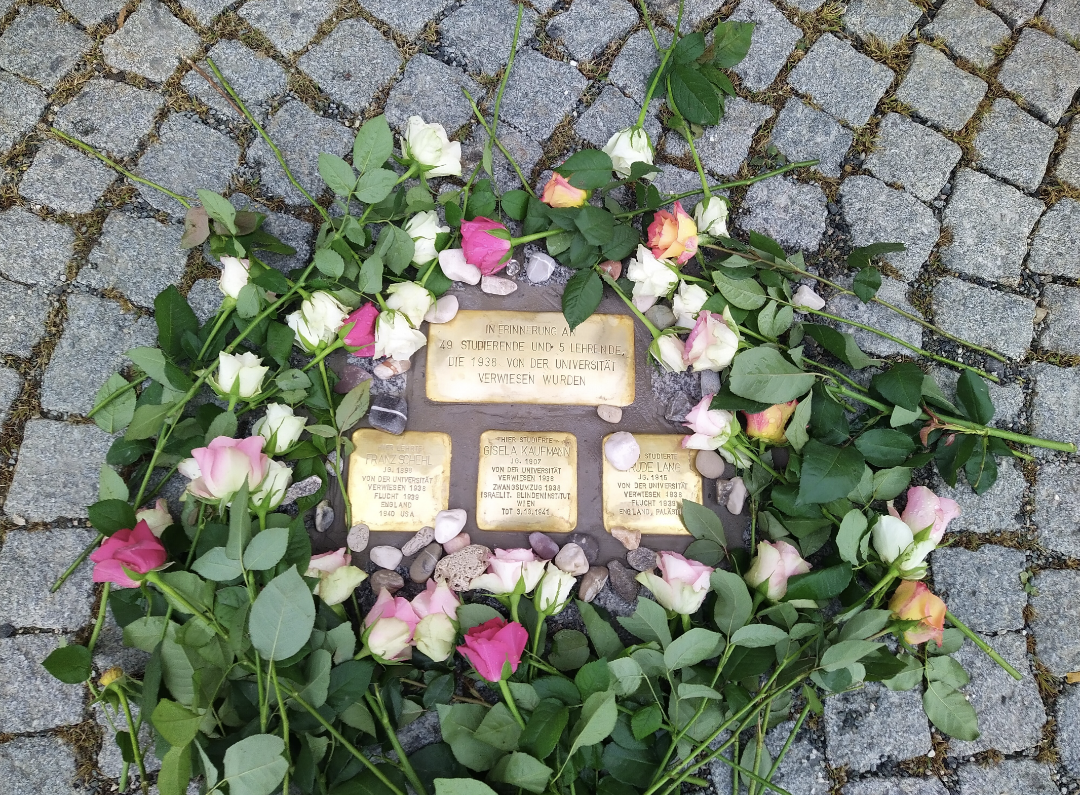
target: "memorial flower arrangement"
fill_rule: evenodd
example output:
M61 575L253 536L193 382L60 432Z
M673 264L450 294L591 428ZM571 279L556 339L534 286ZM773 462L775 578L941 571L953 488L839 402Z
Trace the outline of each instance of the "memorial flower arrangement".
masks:
M950 656L968 637L1018 679L1020 675L956 618L925 583L928 558L960 511L956 503L910 481L916 469L932 463L951 485L961 471L978 494L993 484L998 456L1026 456L1009 443L1072 448L989 427L994 411L982 371L908 345L912 352L962 368L953 402L916 363L871 360L827 312L811 281L842 292L763 235L730 236L725 185L709 185L693 144L700 126L717 123L732 87L724 71L746 56L752 25L725 21L710 34L678 35L662 49L643 4L660 56L648 94L667 97L668 127L685 138L702 179L702 200L690 208L653 186L653 145L639 120L599 150L581 150L559 165L538 196L529 185L499 195L490 178L503 82L490 121L474 108L489 137L481 163L468 178L433 189L432 178L461 178L460 149L441 126L413 116L397 142L381 115L362 125L350 161L324 153L318 170L337 200L333 213L313 199L214 64L210 68L323 220L311 262L286 275L264 264L261 253L291 251L262 228L265 218L208 191L188 205L183 246L202 246L221 266L222 309L204 324L172 286L154 301L159 344L127 352L133 365L101 386L91 417L115 438L89 520L100 536L68 572L88 559L103 590L97 622L87 643L60 647L44 663L63 682L84 682L115 723L117 744L147 791L149 752L162 762L155 781L162 795L180 795L197 776L202 792L463 795L505 792L669 795L719 759L753 792L786 792L771 780L799 728L828 696L875 681L895 691L922 687L925 712L940 731L965 740L977 737L976 715L960 691L969 677ZM376 377L393 377L427 344L423 325L449 321L457 310L453 281L504 294L503 270L518 247L529 242L574 271L563 293L563 313L572 328L595 312L606 289L621 297L654 337L649 356L668 371L717 371L720 385L687 414L684 447L720 454L736 474L722 484L729 510L750 515L746 548L729 548L717 513L684 501L681 519L694 540L683 554L662 551L636 578L647 591L630 614L614 618L591 601L599 587L583 548L540 538L531 549L490 550L468 543L464 510L444 511L413 552L432 542L471 558L475 571L460 584L439 568L412 598L382 586L365 612L356 594L375 578L354 563L370 539L345 500L349 546L314 554L307 522L324 531L331 520L323 499L353 448L348 433L370 410L370 380L344 379L325 364L335 350L372 358ZM110 608L128 644L150 655L141 679L113 668L95 677L91 660ZM881 244L852 252L853 295L874 302L881 277L871 259L893 247ZM407 752L397 732L426 712L436 712L442 741ZM764 733L791 716L791 736L774 759ZM187 485L177 514L159 494L177 472ZM548 633L548 617L575 610L581 626ZM150 746L136 740L148 722L154 733ZM852 374L874 366L869 382Z

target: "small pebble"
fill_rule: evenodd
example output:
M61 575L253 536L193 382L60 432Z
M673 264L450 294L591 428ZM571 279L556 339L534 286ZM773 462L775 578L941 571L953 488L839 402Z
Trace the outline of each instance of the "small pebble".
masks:
M575 543L566 543L556 556L554 560L555 565L561 570L570 574L577 576L582 575L588 571L589 567L589 563L583 550Z
M598 543L592 536L582 533L573 533L567 539L569 542L577 544L583 551L590 565L595 564L599 554L599 547Z
M354 552L361 552L366 549L369 542L370 534L370 529L366 524L360 523L350 528L347 538L347 545L350 550Z
M666 412L665 417L669 421L677 423L681 423L685 421L687 416L693 407L689 399L686 394L682 392L678 392L673 398Z
M434 540L440 544L444 544L459 534L464 527L467 520L467 512L463 509L451 509L438 512L434 527Z
M443 548L446 554L452 554L471 544L471 539L469 533L463 532L444 543Z
M725 463L722 457L714 451L710 450L698 450L695 459L695 468L704 478L716 479L722 477L725 467Z
M606 422L613 424L618 424L622 418L622 409L618 407L607 405L599 405L597 408L597 413L600 418Z
M578 595L581 600L585 602L592 602L602 589L608 580L608 569L603 566L591 566L587 572L583 575L580 583Z
M480 270L477 266L467 263L462 249L447 249L439 253L438 259L440 267L445 275L453 281L459 281L472 285L479 284L482 275Z
M392 546L382 545L373 547L370 551L369 556L371 561L382 568L391 569L395 569L401 561L403 557L402 550Z
M458 592L468 590L473 579L484 572L492 555L492 551L488 547L477 544L471 544L454 553L441 559L436 566L434 577L436 581L445 580L451 589Z
M401 551L404 557L408 557L414 555L433 541L434 537L434 528L426 526L420 529L417 533L402 546Z
M381 380L387 380L405 372L411 368L411 361L407 360L402 360L388 359L373 367L373 375Z
M442 295L429 309L424 318L427 322L435 324L441 324L447 322L455 317L459 308L459 303L458 298L454 295Z
M365 381L371 380L371 374L365 370L357 366L345 363L338 372L339 379L333 388L335 393L346 394L354 388Z
M483 276L481 280L481 289L484 293L503 296L511 294L517 290L517 283L513 280L497 276Z
M622 273L622 262L614 260L609 260L602 262L599 266L599 268L608 274L612 279L617 280L619 279Z
M675 325L676 319L674 313L667 305L657 303L643 313L658 329L664 330Z
M528 539L531 547L538 557L547 560L553 560L559 552L559 545L548 536L539 532L534 532L529 535Z
M534 252L529 255L526 265L526 272L530 281L534 283L539 283L547 281L551 276L555 268L556 264L555 260L547 254L542 252Z
M431 543L420 552L410 566L409 571L409 577L415 583L425 583L432 575L438 562L443 557L443 548L437 543Z
M395 435L399 435L405 431L408 415L408 406L405 398L384 394L380 394L373 397L368 416L369 421L372 427Z
M726 501L727 510L733 515L738 515L742 513L748 493L748 491L741 477L737 477L730 480L730 491Z
M634 570L641 572L646 572L654 570L657 564L657 554L652 550L644 547L640 547L636 549L628 552L626 556L627 562Z
M627 550L635 550L640 546L641 538L641 531L638 529L631 529L621 526L617 526L610 529L611 535L623 545Z
M631 433L627 432L615 432L604 442L604 452L607 460L616 470L625 471L631 469L637 462L641 453L640 446Z
M373 592L377 595L383 590L387 590L391 594L395 593L404 587L404 580L402 576L395 571L386 569L381 569L372 574L369 580Z
M317 505L315 515L315 529L320 533L325 532L330 528L333 523L335 514L333 509L330 504L329 500L323 500Z
M609 582L615 594L625 601L631 604L635 602L640 591L640 584L635 580L636 573L617 560L612 560L607 565L609 576Z
M313 475L298 482L292 484L287 490L281 504L286 505L293 503L302 497L310 496L320 489L323 481L316 475ZM13 517L13 521L18 525L20 517ZM25 524L25 520L22 520L21 524Z

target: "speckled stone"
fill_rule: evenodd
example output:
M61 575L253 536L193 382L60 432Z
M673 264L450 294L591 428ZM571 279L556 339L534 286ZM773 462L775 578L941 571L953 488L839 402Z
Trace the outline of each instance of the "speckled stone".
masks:
M1038 593L1031 596L1030 602L1036 617L1028 623L1035 636L1038 657L1055 676L1062 677L1071 672L1080 670L1080 634L1061 630L1067 627L1075 627L1080 621L1080 572L1069 570L1044 570L1034 575L1033 584Z
M873 303L864 304L857 297L839 294L828 301L827 309L830 313L883 330L911 345L921 347L924 331L920 325L880 305ZM862 350L873 355L885 356L910 353L910 349L897 342L859 328L850 328L851 332ZM917 316L921 314L907 299L907 284L889 277L883 277L877 296Z
M1039 543L1045 547L1071 557L1080 558L1080 491L1075 487L1080 481L1080 465L1072 463L1054 463L1041 466L1036 476L1034 499L1035 509L1033 518L1038 529Z
M1027 595L1024 590L1021 575L1028 565L1025 553L1019 550L988 544L974 551L957 548L941 548L934 551L931 558L934 577L935 592L948 604L950 610L962 621L974 629L985 632L1022 629L1024 624L1023 610L1027 603Z
M815 159L821 161L813 168L826 176L839 177L841 164L853 141L854 135L827 114L811 107L797 98L792 97L785 104L773 127L770 142L791 162Z
M893 189L873 177L856 176L845 179L840 188L840 197L844 218L850 229L852 246L864 246L881 242L898 242L905 245L905 251L885 253L884 259L899 271L905 280L913 279L927 260L939 237L940 227L934 215L927 207L907 193Z
M606 564L609 575L608 581L615 594L625 602L633 604L640 593L640 584L635 580L636 573L618 560L612 560Z
M878 102L892 83L894 76L892 70L862 54L849 44L826 32L820 37L808 53L789 74L788 81L795 90L809 97L830 115L855 127L862 126L868 121Z
M825 700L825 720L827 756L833 766L847 765L852 772L865 772L873 770L887 761L899 761L926 754L932 747L927 719L922 709L920 689L898 692L890 691L879 683L867 683L863 688L837 695Z
M980 122L980 130L974 141L976 156L976 166L1029 192L1036 190L1042 182L1050 157L1059 136L1056 131L1026 113L1010 100L1002 98L994 101L991 110Z
M731 69L741 78L743 87L755 92L763 91L772 84L803 34L802 30L789 22L785 16L768 0L742 0L728 19L732 21L748 22L754 24L750 50L745 58Z
M897 113L890 113L883 118L879 126L875 150L868 155L864 163L865 168L884 182L902 187L924 202L929 202L936 197L962 156L961 147L940 134Z
M1044 438L1080 444L1080 370L1040 362L1030 366L1029 371L1034 383L1032 390L1031 433Z
M75 65L83 51L90 49L92 43L89 37L73 25L62 21L56 10L42 5L24 6L0 38L0 67L37 83L47 90L52 90Z
M943 54L930 45L918 44L907 73L896 92L896 98L913 109L922 117L939 128L951 131L960 130L973 115L987 90L987 85L985 81L964 71L955 65Z
M954 55L967 60L980 68L988 68L998 59L993 49L1010 36L1010 30L998 16L971 0L947 0L936 13L931 24L922 29L925 35L943 40Z
M737 223L744 229L755 231L770 236L786 248L810 252L817 251L824 233L827 215L826 196L818 185L801 183L784 176L777 176L753 184L747 191Z
M1029 299L948 277L939 282L932 295L934 315L942 329L965 340L994 349L1013 359L1021 359L1029 347L1034 331L1035 303Z
M894 47L904 39L922 15L921 10L905 0L855 0L848 5L842 20L846 29L865 41L879 40L889 47Z
M653 550L643 547L639 547L636 549L632 550L627 553L626 558L629 566L639 572L649 572L654 570L658 563L658 556Z
M1048 311L1042 326L1040 337L1040 344L1043 349L1074 355L1080 355L1080 289L1053 284L1044 287L1042 304Z
M404 556L409 557L415 554L428 545L434 540L434 527L424 526L401 547L401 551Z
M1068 44L1033 28L1027 28L1021 32L1020 38L998 73L998 80L1006 90L1016 93L1048 123L1057 124L1080 86L1080 52Z
M959 791L960 795L1041 795L1059 795L1059 789L1051 777L1052 770L1050 766L1028 759L1008 759L990 766L974 763L962 765L957 770L960 786Z
M1080 279L1080 257L1073 256L1073 252L1080 250L1080 202L1070 199L1061 199L1048 210L1040 221L1033 237L1026 264L1029 270L1042 274L1063 276L1074 279Z
M473 544L441 559L435 568L434 577L436 581L443 580L447 581L451 589L459 592L468 590L470 582L485 571L492 552L488 547L477 544Z
M133 72L158 82L164 82L177 68L183 59L194 55L199 46L199 39L196 33L174 16L165 5L155 0L148 0L139 6L118 31L108 36L102 44L102 53L107 64L113 68Z

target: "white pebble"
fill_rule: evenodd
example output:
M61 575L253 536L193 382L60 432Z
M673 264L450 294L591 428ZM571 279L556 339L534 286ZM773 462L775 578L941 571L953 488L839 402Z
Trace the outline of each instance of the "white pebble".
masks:
M623 471L631 469L639 459L641 452L640 447L633 435L628 432L616 432L605 441L604 448L605 456L609 463L618 470Z
M576 576L584 575L589 569L589 564L586 556L582 548L577 544L572 542L564 545L556 556L554 560L555 565L561 570Z
M714 451L710 450L699 450L695 457L695 467L700 475L706 478L715 479L720 478L724 473L725 463L721 456Z
M435 324L440 324L448 322L456 316L459 308L459 302L457 297L453 295L443 295L436 301L428 311L424 318L427 322Z
M438 512L434 526L434 539L437 543L444 544L459 534L464 527L467 520L467 512L463 509L451 509Z
M597 413L600 418L606 422L613 424L618 424L622 418L622 409L616 406L604 405L597 406Z
M467 263L462 249L448 249L439 253L438 260L443 272L450 280L464 282L471 285L479 284L481 277L481 272L477 266Z
M748 491L741 477L736 477L731 480L730 485L730 490L726 504L727 510L733 515L738 515L742 513L748 493Z
M411 368L411 360L402 360L388 359L373 368L373 375L382 380L387 380L407 371Z
M384 546L376 546L371 549L369 555L371 561L378 566L385 569L394 570L402 560L403 554L401 550L395 547L383 545Z
M534 283L539 283L547 281L551 277L556 265L555 259L543 252L534 252L529 255L526 266L526 272L530 281Z
M481 280L481 290L487 294L498 295L509 295L517 290L517 283L512 280L496 276L483 276Z

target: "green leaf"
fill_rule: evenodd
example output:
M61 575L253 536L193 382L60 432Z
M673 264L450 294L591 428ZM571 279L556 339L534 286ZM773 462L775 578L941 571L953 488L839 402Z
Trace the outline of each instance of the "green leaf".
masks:
M520 747L531 752L537 757L543 759L550 755L556 746L569 720L569 708L555 698L545 698L540 701L519 738Z
M584 634L575 630L563 630L556 633L552 640L552 649L549 659L552 665L561 671L578 669L588 660L589 652L588 640Z
M885 254L902 252L907 249L903 243L875 243L862 247L853 249L847 258L847 262L850 267L862 270L870 267L872 260Z
M708 539L726 547L726 538L723 526L718 516L710 509L698 503L683 499L682 504L682 522L687 529L696 539Z
M873 388L893 404L912 411L918 410L922 395L922 386L924 378L924 373L916 364L909 362L902 362L892 366L889 370L874 376L871 381Z
M599 658L613 659L623 652L624 647L610 623L601 616L593 605L577 600L576 604L584 622L588 636Z
M858 639L842 641L831 646L825 651L821 659L821 668L826 671L834 671L843 668L884 647L881 643Z
M977 716L972 706L959 691L942 682L928 681L923 696L924 711L934 726L947 735L963 740L976 740L980 735Z
M715 656L723 649L724 639L720 634L700 627L695 627L674 639L664 652L665 665L670 672L694 665L704 660Z
M588 205L584 205L578 212L575 222L578 229L590 244L598 246L603 246L612 241L614 231L615 219L611 213L603 209Z
M909 436L899 431L888 429L872 429L865 432L855 440L855 445L870 465L881 467L890 467L897 466L904 462L915 450L915 444Z
M171 747L162 759L162 763L157 780L160 795L186 795L192 774L191 761L191 745Z
M515 682L508 682L508 686L514 699L520 710L530 711L535 710L540 700L540 698L532 684ZM446 674L445 676L450 685L450 692L447 697L453 694L453 674ZM430 692L431 685L427 688Z
M527 754L515 751L501 759L491 771L489 775L492 780L508 784L535 793L543 793L554 771L535 758Z
M187 301L174 286L170 285L154 299L155 319L158 330L158 345L172 357L178 357L182 354L181 341L187 332L197 333L199 326L199 321Z
M880 363L881 360L869 358L859 347L852 334L840 332L830 327L818 324L804 323L803 327L807 335L816 341L829 352L845 363L858 370Z
M209 550L195 561L191 566L192 570L204 578L218 582L227 582L241 576L243 571L239 560L228 557L225 547L219 546Z
M852 288L859 299L865 303L870 302L876 294L880 287L881 283L881 275L879 270L872 266L866 266L854 277Z
M198 733L202 717L198 714L175 702L168 699L161 699L151 714L151 721L156 732L172 746L184 746L193 741Z
M677 64L689 64L695 61L705 52L706 44L704 35L700 32L695 32L683 36L678 40L672 55L673 62Z
M527 215L529 194L522 190L512 190L503 194L501 198L501 204L504 214L513 219L519 221L524 220Z
M651 736L663 726L663 712L658 704L653 703L635 712L631 720L632 731L635 739L643 740Z
M807 430L812 414L812 393L799 402L785 432L785 436L795 452L801 452L810 438Z
M737 279L731 278L718 270L713 272L713 279L719 291L730 304L741 309L754 310L764 306L767 299L760 283L755 278Z
M357 200L367 204L375 204L384 200L393 190L397 182L397 175L391 170L380 168L375 168L364 173L357 182L354 195Z
M498 701L487 713L474 731L474 738L502 751L511 751L517 749L519 738L523 730L505 704Z
M645 782L651 781L657 770L657 763L652 754L626 748L613 741L605 746L602 757L602 766L611 773L613 778L627 786L613 790L623 795L629 792L635 792ZM597 795L604 795L604 791L601 787Z
M963 414L974 422L985 425L990 423L994 415L994 407L985 381L970 370L965 370L959 377L956 388L956 398L957 404Z
M252 283L248 283L241 288L236 299L236 312L239 317L243 319L249 319L254 317L259 313L261 304L260 299L260 292L257 286Z
M688 65L674 65L668 76L668 85L675 107L684 118L694 124L707 125L716 125L721 117L721 106L716 87L705 77Z
M393 135L384 115L380 115L365 122L359 130L353 143L353 167L362 174L374 168L381 167L390 157L393 151L394 141Z
M480 781L472 779L455 779L439 778L434 780L435 795L498 795L489 786Z
M411 263L415 250L415 243L407 233L395 226L388 224L381 231L373 254L381 256L386 266L396 275L400 275Z
M249 630L253 646L265 659L280 660L290 657L299 651L308 641L315 621L315 605L309 588L295 568L291 567L267 584L257 597L250 611Z
M570 156L562 165L555 169L556 173L566 177L572 186L582 189L590 190L602 187L612 180L613 165L610 156L600 150L588 149L583 149Z
M186 374L168 360L161 349L149 347L137 347L128 350L125 354L138 367L146 373L148 377L161 384L172 388L178 391L184 391L190 388L192 383Z
M592 693L585 701L580 716L571 733L571 748L568 754L573 755L579 748L596 744L607 738L615 727L618 715L615 696L612 691Z
M617 222L614 227L611 241L603 246L602 251L605 258L612 260L623 260L634 252L639 242L639 236L632 226L623 222Z
M778 627L766 624L750 624L737 630L731 637L731 645L749 648L761 648L774 645L784 640L788 637L787 633Z
M717 568L710 577L710 587L717 595L713 615L716 626L722 633L730 638L732 634L746 624L753 612L752 600L745 581L738 574Z
M231 234L236 235L238 231L235 221L236 217L236 210L229 201L220 195L211 191L199 189L197 195L200 202L210 218L222 224Z
M804 372L783 358L779 352L770 347L755 347L741 353L734 358L730 372L729 381L731 390L735 395L771 405L786 402L803 396L810 390L816 380L813 374Z
M284 556L288 545L289 531L288 527L269 527L253 537L243 552L243 567L254 572L273 568Z
M328 696L332 663L331 653L324 649L316 649L308 656L305 667L305 677L306 683L298 695L303 701L316 708L320 707L325 704Z
M608 670L612 681L612 688L618 696L629 696L636 692L641 685L644 675L639 663L631 657L620 657L607 663Z
M118 530L123 529L133 529L137 522L135 511L127 501L118 499L109 499L97 502L89 506L88 513L90 524L101 533L110 536Z
M48 672L61 682L72 685L81 683L89 679L93 672L92 667L91 653L87 647L80 645L64 645L54 650L43 660L42 664Z
M927 658L926 677L929 681L937 681L954 688L960 688L970 683L970 677L959 662L946 655L940 655Z
M841 564L805 574L797 575L789 579L787 593L785 597L786 601L805 599L817 601L823 601L839 595L850 583L852 576L852 566L846 562Z
M804 447L800 485L798 498L800 502L816 504L825 503L844 497L857 487L862 476L864 465L863 455L856 449L851 447L843 448L833 447L812 439Z
M895 405L890 416L890 427L895 428L901 427L911 423L918 419L922 413L920 409L909 410L899 405Z
M316 251L314 257L314 264L319 271L331 278L339 278L344 271L344 261L339 253L329 248L324 248Z
M473 603L459 605L457 612L457 618L461 632L463 633L474 627L484 623L494 618L501 618L500 613L492 607L488 605Z
M880 500L892 500L905 490L910 482L912 470L906 467L894 467L889 469L877 471L873 476L873 499Z
M289 765L282 753L285 747L283 740L278 736L266 734L256 734L242 740L229 747L224 756L224 777L228 782L230 795L270 795L282 781Z
M468 704L440 705L436 706L440 719L440 726L444 741L450 745L456 759L471 770L489 770L503 754L499 750L475 738L474 733L488 711L479 705Z
M741 62L746 56L749 51L754 24L745 22L726 21L718 24L714 34L714 52L713 63L717 66L723 68L730 68Z
M583 697L587 697L593 693L607 690L612 687L611 674L606 660L601 659L590 662L582 666L577 672L574 678L575 685Z
M370 392L371 384L370 380L365 380L348 392L342 400L335 412L335 425L342 432L346 432L359 422L362 417L367 413L370 402Z
M99 405L112 395L126 389L123 393L95 412L93 418L95 423L107 433L112 434L124 429L131 421L134 415L137 400L135 391L129 387L128 381L115 372L109 377L95 395L95 406Z
M852 508L844 517L837 534L836 543L841 559L853 565L858 565L859 561L858 555L860 543L868 528L868 521L861 511Z
M126 502L129 497L129 489L123 478L111 467L107 465L102 465L99 475L99 500L117 499Z
M343 159L335 155L323 152L318 155L318 171L323 180L337 196L345 197L350 195L357 182L357 177L351 166Z
M567 283L562 294L562 307L564 316L571 330L575 329L596 311L603 296L603 283L599 275L592 269L579 270Z
M625 629L645 642L657 641L664 647L668 646L672 641L667 619L667 614L663 607L652 601L638 596L637 607L634 613L628 617L618 617L618 621Z

